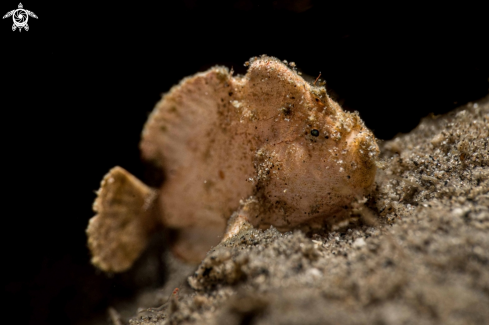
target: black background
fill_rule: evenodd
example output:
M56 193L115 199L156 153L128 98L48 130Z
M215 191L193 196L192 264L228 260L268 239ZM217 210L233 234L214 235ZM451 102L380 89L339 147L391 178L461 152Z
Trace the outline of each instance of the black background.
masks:
M138 151L139 135L148 114L163 93L182 78L217 64L232 66L239 73L246 73L243 63L252 56L266 54L295 62L304 73L315 76L321 71L329 90L336 95L346 109L356 110L380 139L389 139L399 132L407 132L416 126L422 116L447 112L460 105L486 96L489 88L488 29L483 8L449 7L426 8L406 2L376 7L324 1L212 1L189 0L154 3L141 1L130 4L117 3L111 4L23 2L24 8L33 11L39 18L29 18L30 31L11 32L12 18L1 20L0 30L2 170L2 243L3 295L10 303L3 308L2 324L8 318L22 323L41 324L89 322L93 317L104 313L115 297L130 297L134 288L122 285L121 276L107 277L90 266L84 230L92 214L91 205L102 176L114 165L121 165L139 177L143 174ZM17 8L17 1L2 1L0 15Z

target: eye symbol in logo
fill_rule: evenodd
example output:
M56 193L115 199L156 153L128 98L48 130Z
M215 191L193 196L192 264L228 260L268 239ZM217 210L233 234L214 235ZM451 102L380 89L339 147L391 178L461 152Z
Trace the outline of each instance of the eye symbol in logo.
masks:
M28 10L23 9L23 6L20 2L17 9L9 12L3 16L3 19L12 16L14 24L12 26L12 31L15 31L18 27L19 31L21 31L23 27L27 32L29 29L29 27L27 23L28 19L29 16L37 19L38 17L32 12Z

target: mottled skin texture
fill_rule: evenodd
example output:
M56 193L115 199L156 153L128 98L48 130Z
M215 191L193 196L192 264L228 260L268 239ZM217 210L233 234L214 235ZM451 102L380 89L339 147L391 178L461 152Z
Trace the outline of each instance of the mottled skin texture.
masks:
M165 180L154 203L157 211L155 218L166 227L179 229L188 247L178 254L188 257L193 254L187 241L205 237L209 233L207 242L218 241L215 234L224 233L228 224L224 240L237 233L244 226L266 228L272 225L283 231L302 225L318 226L348 217L351 202L368 194L373 184L375 173L375 159L378 154L378 148L373 135L365 126L357 114L345 112L327 96L324 87L316 87L306 82L294 71L275 58L263 57L253 59L246 76L233 77L226 68L218 67L185 79L161 99L145 125L140 146L143 158L158 166L164 172ZM92 252L96 257L103 245L99 243ZM89 237L97 230L88 228ZM108 269L118 271L117 266Z

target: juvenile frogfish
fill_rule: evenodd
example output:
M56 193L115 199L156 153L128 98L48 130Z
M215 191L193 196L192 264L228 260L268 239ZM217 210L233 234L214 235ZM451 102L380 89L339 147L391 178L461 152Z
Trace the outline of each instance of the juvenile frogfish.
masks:
M351 213L350 203L367 196L372 189L376 172L375 162L379 151L374 135L364 124L357 113L346 112L327 95L325 88L308 83L292 68L272 56L253 57L245 76L233 76L226 67L216 67L184 79L163 96L154 109L144 127L140 147L143 159L153 165L164 174L164 181L158 189L149 187L121 167L114 167L103 179L94 204L95 216L90 219L87 231L89 248L92 254L92 263L106 272L119 272L128 269L144 249L152 232L163 225L176 233L172 248L177 255L188 260L200 260L212 246L237 234L244 228L254 227L264 229L274 225L279 231L287 231L299 227L321 227L349 217Z

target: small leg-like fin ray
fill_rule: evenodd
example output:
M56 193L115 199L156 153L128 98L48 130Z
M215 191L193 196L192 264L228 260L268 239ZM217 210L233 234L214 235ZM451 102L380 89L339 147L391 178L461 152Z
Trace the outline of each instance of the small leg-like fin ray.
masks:
M87 231L89 248L92 254L92 263L99 268L107 272L121 272L128 269L139 256L145 247L152 231L157 225L157 219L155 213L156 190L150 188L121 167L115 167L106 174L101 183L101 187L97 193L98 195L93 205L93 210L98 213L90 219Z
M250 229L258 225L252 222L250 216L255 215L253 216L259 215L259 202L252 196L247 199L240 202L241 204L237 211L233 213L231 217L229 218L227 226L222 242L226 241L232 237L243 231Z
M243 209L240 209L231 216L228 222L227 228L222 241L226 241L227 240L243 231L253 228L252 224L249 222L248 215Z

